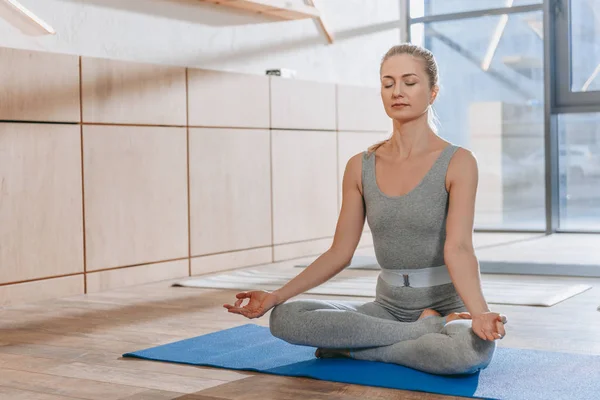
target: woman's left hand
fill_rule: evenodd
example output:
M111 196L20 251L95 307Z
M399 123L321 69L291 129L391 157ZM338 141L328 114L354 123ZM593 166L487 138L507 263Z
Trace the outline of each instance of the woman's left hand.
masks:
M502 339L505 335L504 325L506 322L506 316L493 312L487 312L482 314L472 315L472 329L477 336L484 340L488 340L493 341L497 339Z

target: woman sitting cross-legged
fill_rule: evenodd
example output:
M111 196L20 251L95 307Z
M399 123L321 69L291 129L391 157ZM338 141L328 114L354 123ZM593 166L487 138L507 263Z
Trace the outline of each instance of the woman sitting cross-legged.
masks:
M470 374L487 367L492 359L497 340L505 336L506 317L490 310L481 290L479 265L473 249L473 225L478 173L476 159L470 151L447 142L437 135L432 119L432 105L439 90L436 60L428 50L411 44L404 44L391 48L383 59L380 70L382 103L389 117L393 119L393 133L389 139L353 156L348 162L343 176L343 202L331 248L284 286L272 292L258 291L239 293L235 304L226 304L227 311L251 318L260 317L270 310L270 328L273 335L293 344L317 347L316 357L344 357L393 363L435 374ZM296 296L327 281L343 270L352 260L366 220L370 226L377 260L382 269L378 277L375 301L366 303L316 300L290 300Z

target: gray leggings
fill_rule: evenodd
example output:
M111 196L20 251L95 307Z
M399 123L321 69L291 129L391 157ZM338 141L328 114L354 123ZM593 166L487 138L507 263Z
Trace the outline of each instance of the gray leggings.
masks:
M274 336L293 344L330 349L350 349L352 358L393 363L430 373L448 375L474 373L488 366L492 358L496 346L494 341L484 341L473 333L470 320L456 320L446 324L445 317L434 316L412 322L402 322L378 301L366 303L312 300L295 300L281 304L273 309L270 316L270 329Z

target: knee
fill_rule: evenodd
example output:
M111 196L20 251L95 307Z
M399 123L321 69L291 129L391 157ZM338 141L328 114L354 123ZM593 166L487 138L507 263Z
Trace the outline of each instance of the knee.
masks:
M271 311L269 319L269 326L271 334L276 337L287 341L289 338L288 332L292 331L296 328L294 326L300 312L300 308L298 302L291 302L283 303L274 307Z
M467 320L456 320L449 323L445 326L446 333L453 338L455 356L449 373L456 374L468 374L475 373L487 367L490 363L493 357L496 347L496 342L482 339L477 336L471 328L471 321Z
M284 319L285 317L285 307L286 303L283 303L274 307L271 311L269 318L269 326L271 334L276 337L281 338L281 337L285 323Z

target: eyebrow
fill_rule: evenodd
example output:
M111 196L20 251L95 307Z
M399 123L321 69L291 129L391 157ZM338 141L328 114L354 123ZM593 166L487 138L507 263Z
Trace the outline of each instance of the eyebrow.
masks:
M402 78L410 76L417 76L417 74L413 73L407 73L401 76ZM382 78L383 79L387 78L391 79L395 79L392 77L387 75Z

